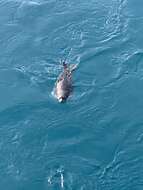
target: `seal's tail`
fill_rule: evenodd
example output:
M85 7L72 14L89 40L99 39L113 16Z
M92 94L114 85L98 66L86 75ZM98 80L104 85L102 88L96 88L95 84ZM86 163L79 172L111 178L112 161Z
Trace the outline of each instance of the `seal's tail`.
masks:
M66 69L68 68L68 63L67 65L66 60L60 60L60 62L63 66L65 70Z
M59 62L63 65L64 69L69 69L71 73L72 72L78 67L78 64L70 64L66 63L66 60L62 60Z

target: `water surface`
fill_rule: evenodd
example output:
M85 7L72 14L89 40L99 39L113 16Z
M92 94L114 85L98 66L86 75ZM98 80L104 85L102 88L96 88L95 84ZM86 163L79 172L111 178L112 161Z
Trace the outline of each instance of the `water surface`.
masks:
M13 190L115 190L143 190L143 184L143 105L143 14L142 10L143 2L139 0L88 0L0 0L0 189ZM54 84L62 68L59 61L64 58L70 63L78 64L78 68L74 74L74 91L66 104L59 104L52 95Z

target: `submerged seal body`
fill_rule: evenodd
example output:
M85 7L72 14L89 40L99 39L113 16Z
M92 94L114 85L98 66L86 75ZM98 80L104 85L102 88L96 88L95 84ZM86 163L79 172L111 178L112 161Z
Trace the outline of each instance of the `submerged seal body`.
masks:
M72 91L72 71L76 69L75 68L78 66L76 64L72 65L67 65L64 61L63 63L63 71L59 76L56 82L54 92L55 97L57 98L59 102L65 102L66 100L69 96Z

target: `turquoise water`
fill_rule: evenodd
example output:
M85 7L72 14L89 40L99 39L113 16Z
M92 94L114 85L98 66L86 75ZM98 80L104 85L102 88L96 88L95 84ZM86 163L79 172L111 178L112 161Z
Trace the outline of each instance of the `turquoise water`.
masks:
M143 190L143 185L143 19L143 0L36 0L0 0L0 190L115 190ZM51 94L57 77L62 70L59 60L65 59L70 63L78 64L78 69L73 73L74 83L74 90L71 96L65 104L59 104Z

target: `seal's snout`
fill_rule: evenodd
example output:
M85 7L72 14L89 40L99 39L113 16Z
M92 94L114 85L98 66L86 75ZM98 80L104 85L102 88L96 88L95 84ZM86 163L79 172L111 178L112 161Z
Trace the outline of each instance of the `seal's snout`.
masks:
M57 100L61 103L65 102L65 98L63 97L61 97Z

